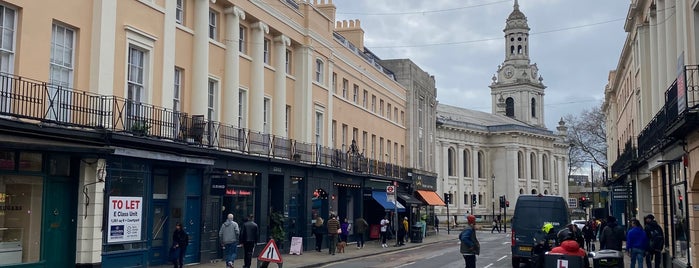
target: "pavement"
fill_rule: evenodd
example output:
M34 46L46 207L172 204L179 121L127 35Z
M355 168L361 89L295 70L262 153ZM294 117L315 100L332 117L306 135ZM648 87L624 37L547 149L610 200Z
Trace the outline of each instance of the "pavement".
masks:
M337 253L334 255L329 255L327 247L320 252L314 251L308 251L304 252L300 255L284 254L281 257L283 262L281 266L278 266L274 263L270 263L268 267L272 268L277 267L299 268L323 266L337 262L360 258L372 255L412 248L422 247L426 245L443 241L457 239L456 236L462 229L452 229L448 235L447 230L440 228L440 233L429 235L423 238L422 243L414 243L406 242L404 246L395 246L395 239L389 241L389 248L382 248L379 240L373 240L367 241L362 249L358 249L354 242L348 244L345 249L345 253ZM189 264L185 265L189 268L225 268L224 262L219 260L214 262L208 263ZM243 266L243 260L240 258L234 262L234 267L238 268ZM629 267L630 259L628 255L624 253L624 259L625 267ZM479 232L489 232L490 229L485 226L480 228ZM257 259L253 258L252 263L252 267L258 267ZM172 265L165 265L156 267L159 268L172 267ZM592 242L596 244L595 248L599 248L599 242ZM242 247L238 252L239 258L242 253ZM589 264L593 265L592 260Z

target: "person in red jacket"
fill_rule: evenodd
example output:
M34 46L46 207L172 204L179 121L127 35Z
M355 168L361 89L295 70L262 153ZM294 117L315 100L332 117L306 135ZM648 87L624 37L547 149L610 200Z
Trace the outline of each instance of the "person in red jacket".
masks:
M557 253L566 255L579 256L583 258L584 263L584 267L590 267L589 260L588 260L586 251L582 249L576 240L574 235L567 227L558 232L557 236L560 243L559 247L555 247L548 253Z

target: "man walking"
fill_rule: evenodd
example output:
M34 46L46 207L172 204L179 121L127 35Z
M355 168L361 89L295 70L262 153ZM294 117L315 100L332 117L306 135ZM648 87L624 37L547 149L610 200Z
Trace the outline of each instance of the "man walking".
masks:
M219 237L222 246L224 250L224 258L226 262L226 268L232 268L234 262L237 257L237 253L238 239L240 234L240 230L238 224L234 220L234 214L228 214L227 219L222 225L219 231Z
M247 219L247 220L243 225L241 232L239 241L243 244L244 254L244 268L251 268L251 261L255 246L257 242L258 238L258 225L254 221L254 215L250 214Z
M631 268L636 268L637 262L639 268L643 268L643 258L645 254L647 249L648 239L644 231L641 226L640 222L635 218L631 220L631 229L627 232L626 244L627 254L630 256Z
M465 261L465 268L476 268L476 255L479 255L480 251L480 245L478 240L476 236L476 230L475 226L476 218L472 215L467 215L467 225L465 229L461 232L459 236L460 242L460 253L462 254Z
M358 249L363 248L364 244L364 235L368 227L368 222L367 224L366 220L361 217L355 220L354 229L355 234L357 243L357 247Z
M329 245L329 254L334 255L335 255L336 248L338 240L338 230L342 230L340 228L340 223L337 219L335 215L331 215L329 220L327 222L328 237Z
M380 231L382 242L381 240L382 246L382 248L386 248L388 247L387 242L390 221L388 220L388 216L384 216L384 217L380 222Z
M649 243L647 250L646 257L646 267L651 268L654 266L651 266L653 259L655 262L655 268L659 268L661 266L662 258L662 253L664 246L664 236L662 228L658 224L654 219L654 215L650 214L644 217L645 226L644 230L648 239Z
M607 219L607 224L602 231L600 238L600 249L611 249L619 251L622 251L622 244L625 239L625 232L623 227L618 225L615 217L609 215Z

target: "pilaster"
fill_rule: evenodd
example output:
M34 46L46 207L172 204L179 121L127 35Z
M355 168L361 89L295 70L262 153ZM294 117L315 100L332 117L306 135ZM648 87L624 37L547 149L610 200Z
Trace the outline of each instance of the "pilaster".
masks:
M191 113L194 115L207 115L208 93L208 75L209 53L208 19L209 15L209 0L194 0L194 25L193 60L191 93Z
M239 30L240 26L240 20L245 20L245 12L238 7L234 6L225 9L224 12L226 19L226 37L223 43L226 45L225 54L224 89L221 93L223 101L227 105L221 105L222 117L220 121L228 125L239 127L239 109L240 101L239 96L240 74L240 67L239 44L240 34Z
M273 117L272 122L273 126L272 133L276 136L283 137L287 137L286 129L285 125L286 121L286 61L285 57L286 55L286 49L291 43L290 39L284 35L279 35L274 38L275 58L276 56L275 69L275 81L273 105L274 105L272 113ZM332 135L325 135L329 137Z
M262 22L257 22L250 26L252 31L250 43L252 63L250 72L251 76L250 101L249 102L250 111L249 116L249 127L252 131L263 132L264 124L264 41L264 37L269 31L268 26Z

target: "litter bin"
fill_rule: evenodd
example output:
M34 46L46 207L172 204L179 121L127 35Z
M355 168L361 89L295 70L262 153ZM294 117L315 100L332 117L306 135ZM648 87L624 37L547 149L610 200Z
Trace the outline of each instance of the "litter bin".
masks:
M606 268L610 267L617 268L624 268L624 259L622 251L612 250L601 250L593 253L593 268Z
M410 234L410 238L412 243L422 243L422 238L423 240L422 233L422 226L418 224L411 226Z

